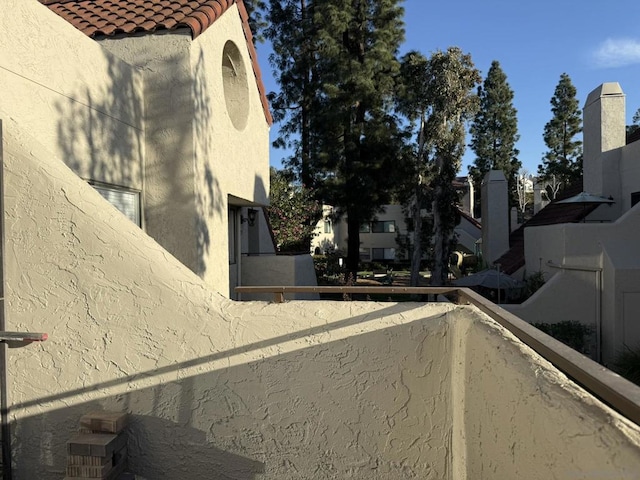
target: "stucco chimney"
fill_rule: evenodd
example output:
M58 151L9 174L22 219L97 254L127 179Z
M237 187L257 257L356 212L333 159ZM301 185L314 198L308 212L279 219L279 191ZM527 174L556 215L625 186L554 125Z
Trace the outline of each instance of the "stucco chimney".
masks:
M588 95L583 112L583 157L584 191L600 195L608 195L613 192L607 192L603 180L603 169L606 156L602 154L625 145L626 141L625 116L625 96L618 82L609 82L601 85Z
M509 216L508 193L508 183L502 171L498 170L492 170L487 173L482 181L481 190L482 228L482 253L484 261L488 264L491 264L504 253L509 249Z

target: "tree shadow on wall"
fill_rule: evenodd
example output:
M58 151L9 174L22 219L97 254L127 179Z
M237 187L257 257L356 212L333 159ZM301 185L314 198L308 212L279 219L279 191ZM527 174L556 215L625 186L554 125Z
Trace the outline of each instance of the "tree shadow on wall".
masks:
M108 55L107 73L104 79L96 77L96 84L76 93L74 97L65 97L58 101L55 107L61 119L57 127L58 141L63 161L82 178L122 186L134 188L142 184L142 163L144 134L142 129L143 119L143 99L139 78L132 69L113 57ZM105 85L99 86L103 80Z
M187 56L169 56L159 63L150 53L142 52L137 59L139 75L132 67L111 54L106 54L107 70L104 79L97 75L95 85L85 87L73 98L64 96L55 106L61 119L57 128L58 141L63 160L80 176L85 179L143 191L142 204L146 231L179 260L199 275L204 274L211 245L210 229L213 218L222 216L225 209L219 183L211 168L211 108L202 53L192 73Z
M203 276L207 269L207 260L210 254L211 240L209 226L212 220L216 217L223 221L225 220L225 207L219 183L212 170L213 146L210 136L213 129L211 99L208 93L204 54L201 49L194 70L194 78L193 87L195 140L196 150L194 166L196 177L196 209L197 259L196 274Z

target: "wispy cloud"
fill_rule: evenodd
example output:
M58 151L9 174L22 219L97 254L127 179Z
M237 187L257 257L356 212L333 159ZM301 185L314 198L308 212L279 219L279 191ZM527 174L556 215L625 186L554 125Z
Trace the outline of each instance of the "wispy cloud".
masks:
M608 39L601 44L593 53L593 59L596 67L601 68L621 67L640 63L640 40L626 38L627 39Z

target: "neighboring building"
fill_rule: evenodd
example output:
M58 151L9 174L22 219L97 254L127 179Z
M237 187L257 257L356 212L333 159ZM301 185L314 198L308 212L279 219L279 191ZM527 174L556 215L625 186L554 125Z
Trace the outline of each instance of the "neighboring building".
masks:
M383 205L383 211L372 220L361 225L360 232L360 259L364 262L380 262L387 263L408 262L412 235L409 231L406 224L406 215L401 205L395 204ZM472 217L473 205L473 186L467 177L458 177L453 184L460 193L461 199L459 210L460 214L460 221L455 230L458 242L457 250L465 254L477 254L481 230L480 223ZM323 208L323 218L318 222L311 244L311 254L317 254L332 251L339 251L346 254L347 248L347 224L345 216L341 217L336 221L333 207L326 204Z
M128 1L22 0L3 5L3 17L0 21L0 117L9 118L37 138L53 157L58 157L167 250L219 292L233 296L233 287L242 282L242 253L274 253L274 247L260 207L269 203L269 131L271 120L243 1L181 0L170 2L156 0L134 3ZM247 208L257 210L257 219L249 226Z
M615 200L613 205L572 205L575 215L572 221L580 222L524 228L522 233L524 258L523 268L527 274L542 271L547 281L543 288L521 306L506 306L527 321L552 323L566 320L577 321L594 327L598 341L597 357L609 365L617 355L626 349L636 349L640 344L640 323L637 316L640 311L640 254L637 247L640 243L640 208L637 204L640 200L640 142L625 143L625 97L619 83L605 83L589 94L584 109L584 184L583 191ZM544 214L557 204L552 203L539 213Z

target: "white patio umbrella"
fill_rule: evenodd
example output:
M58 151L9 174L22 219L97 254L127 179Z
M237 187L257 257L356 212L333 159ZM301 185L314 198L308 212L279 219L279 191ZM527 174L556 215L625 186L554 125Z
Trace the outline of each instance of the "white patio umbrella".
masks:
M587 205L614 204L614 199L588 193L583 191L579 194L556 202L558 204L579 204L583 205L583 212L587 211L586 210ZM586 222L586 215L583 214L583 222Z
M611 204L615 203L613 199L601 196L588 193L583 191L579 194L556 202L556 203L561 204L569 204L571 203L587 205L588 204Z

